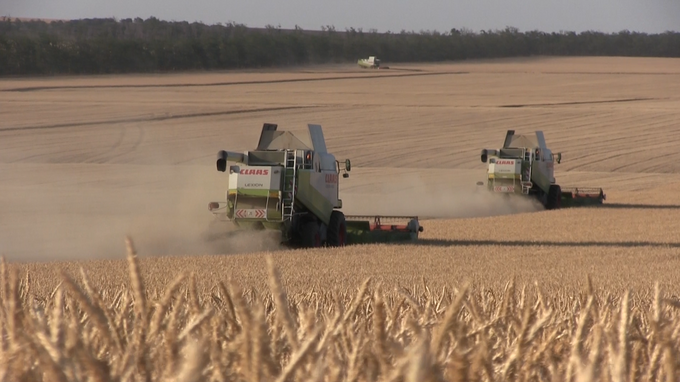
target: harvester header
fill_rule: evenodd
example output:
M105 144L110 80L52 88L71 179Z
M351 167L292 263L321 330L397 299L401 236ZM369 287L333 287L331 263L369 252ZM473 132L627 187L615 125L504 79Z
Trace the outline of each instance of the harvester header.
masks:
M237 228L261 230L277 230L281 232L282 242L295 247L342 246L353 243L378 242L409 239L417 239L418 233L422 231L417 217L378 217L373 223L356 216L346 216L340 211L343 202L339 197L339 177L348 178L351 167L350 159L339 161L328 152L321 125L308 124L308 135L297 135L287 131L279 131L276 124L264 123L256 149L241 153L223 150L217 152L216 167L218 171L230 173L226 201L209 203L209 209L220 221L231 221ZM386 226L378 222L382 219L408 220L405 224Z

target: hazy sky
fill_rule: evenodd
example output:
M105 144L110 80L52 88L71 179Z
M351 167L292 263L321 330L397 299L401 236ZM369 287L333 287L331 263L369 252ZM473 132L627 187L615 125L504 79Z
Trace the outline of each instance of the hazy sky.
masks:
M232 21L254 27L262 27L268 24L291 28L297 24L304 29L319 29L323 25L334 25L338 31L350 27L367 29L374 28L381 32L389 30L397 32L403 29L410 31L430 30L447 31L453 28L467 28L474 31L515 27L521 31L538 30L549 32L564 30L580 32L586 30L616 32L624 29L650 33L680 30L680 0L284 0L48 0L0 0L0 16L29 17L67 19L105 17L130 18L140 17L145 19L151 16L166 20L212 23Z

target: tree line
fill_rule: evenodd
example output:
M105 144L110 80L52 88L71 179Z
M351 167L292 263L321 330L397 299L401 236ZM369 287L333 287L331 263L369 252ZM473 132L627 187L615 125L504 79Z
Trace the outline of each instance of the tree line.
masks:
M0 19L0 75L94 74L273 67L306 64L355 62L359 58L375 55L386 63L421 62L544 55L549 56L607 56L680 57L680 32L653 34L624 31L609 34L591 31L579 33L571 32L550 33L537 31L521 32L515 28L475 32L455 29L445 32L432 31L410 32L405 31L379 33L374 30L348 29L339 32L332 26L323 26L320 31L305 31L298 27L290 31L269 25L265 28L251 28L235 23L209 25L198 23L163 21L153 17L146 19L89 19L49 22Z

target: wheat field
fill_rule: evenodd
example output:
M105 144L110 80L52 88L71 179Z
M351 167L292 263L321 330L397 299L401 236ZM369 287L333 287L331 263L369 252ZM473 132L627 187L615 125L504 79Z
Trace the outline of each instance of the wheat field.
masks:
M680 67L675 59L627 58L535 58L454 63L401 65L385 71L366 71L347 65L261 71L112 76L0 79L0 252L3 256L0 367L1 380L79 381L84 380L211 380L438 381L443 380L672 381L677 367L680 224L678 216L680 115ZM425 230L416 244L353 246L339 249L285 250L261 234L244 234L235 239L209 238L207 202L223 198L227 180L213 169L217 150L243 151L255 146L263 122L279 123L280 128L303 131L308 123L322 124L329 149L340 159L352 159L351 177L340 182L345 214L419 215ZM562 186L603 187L607 196L604 207L541 211L532 204L498 205L474 193L475 182L485 177L478 151L500 146L506 130L543 130L549 147L564 154L555 176Z

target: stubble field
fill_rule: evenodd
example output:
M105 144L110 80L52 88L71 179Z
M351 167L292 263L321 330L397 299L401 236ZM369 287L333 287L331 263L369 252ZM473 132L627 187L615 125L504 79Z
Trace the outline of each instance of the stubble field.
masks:
M3 336L2 360L37 357L39 365L55 380L75 380L81 375L173 377L162 372L179 361L172 344L182 347L194 336L210 351L195 352L186 378L202 373L214 380L272 378L283 374L344 380L455 380L457 374L489 380L514 379L556 380L578 372L581 379L662 380L674 373L679 325L675 322L678 288L680 157L680 68L678 60L621 58L540 58L521 60L394 66L396 70L364 71L349 65L259 72L12 79L0 80L0 251L21 280L3 283L3 328L10 334L27 329L45 336ZM361 246L332 249L287 251L255 234L235 240L207 240L204 234L211 219L206 203L223 198L227 179L213 167L217 150L243 151L255 146L263 122L279 123L280 128L303 131L308 123L322 124L329 149L340 159L352 159L351 178L341 180L341 195L347 214L421 215L425 229L418 244ZM555 175L562 186L602 186L608 198L602 208L539 211L531 202L503 206L475 193L475 182L485 177L478 151L500 146L506 130L544 130L549 148L564 153ZM182 272L190 276L176 292L163 300L163 290ZM140 259L125 261L125 234L133 238ZM280 281L266 268L268 255L281 273ZM27 368L5 369L16 375L36 375ZM80 295L81 267L90 280ZM276 298L282 287L287 291L291 304ZM265 299L264 311L258 310L258 296ZM62 271L77 281L66 283ZM366 289L356 291L370 277Z

